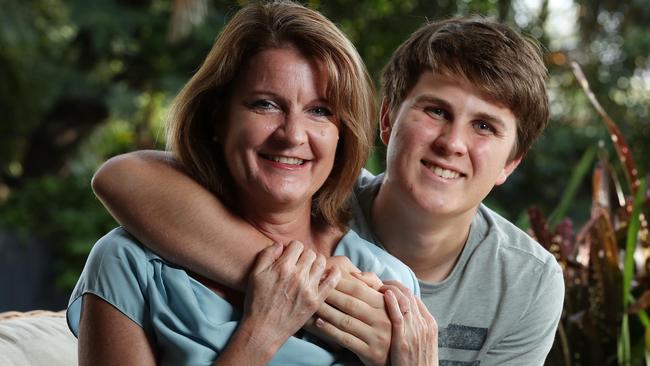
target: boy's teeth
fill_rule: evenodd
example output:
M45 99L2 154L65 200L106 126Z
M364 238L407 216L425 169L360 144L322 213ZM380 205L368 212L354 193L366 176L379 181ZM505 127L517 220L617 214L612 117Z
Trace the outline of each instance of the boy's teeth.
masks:
M273 161L285 164L294 165L301 165L303 164L303 160L298 158L289 157L277 156L269 156L269 158Z
M461 175L457 172L445 169L436 166L431 169L436 175L445 179L452 179L457 178Z

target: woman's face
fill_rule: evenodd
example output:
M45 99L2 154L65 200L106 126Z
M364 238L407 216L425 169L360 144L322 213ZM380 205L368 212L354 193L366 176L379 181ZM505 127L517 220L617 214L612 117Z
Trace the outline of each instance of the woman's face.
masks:
M233 93L230 99L227 124L220 136L224 147L224 154L231 174L236 184L238 197L245 211L271 209L285 210L301 207L310 207L312 197L323 184L330 173L334 162L338 137L338 121L335 112L326 97L327 76L318 63L305 58L296 49L288 47L264 50L253 57L235 82Z

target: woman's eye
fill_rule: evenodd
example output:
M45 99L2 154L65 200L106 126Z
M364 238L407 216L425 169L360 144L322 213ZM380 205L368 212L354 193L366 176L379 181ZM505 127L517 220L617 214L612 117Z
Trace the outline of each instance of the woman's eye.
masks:
M268 110L273 109L275 108L275 104L267 100L257 100L250 103L250 105L253 109Z
M313 107L311 111L314 115L326 117L328 116L332 116L332 113L328 108L324 107L315 107L314 109Z

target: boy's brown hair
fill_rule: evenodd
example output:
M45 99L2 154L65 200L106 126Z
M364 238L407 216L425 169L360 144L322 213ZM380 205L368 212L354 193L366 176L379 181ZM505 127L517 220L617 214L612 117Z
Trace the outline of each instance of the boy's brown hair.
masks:
M517 121L517 138L509 160L521 157L526 153L548 123L548 100L545 85L547 71L542 59L539 46L536 41L525 38L508 26L477 17L448 19L443 21L427 23L411 35L394 53L382 74L382 91L386 102L392 113L396 112L407 95L417 82L423 71L431 71L435 74L463 78L476 88L483 97L498 104L504 105L512 111Z

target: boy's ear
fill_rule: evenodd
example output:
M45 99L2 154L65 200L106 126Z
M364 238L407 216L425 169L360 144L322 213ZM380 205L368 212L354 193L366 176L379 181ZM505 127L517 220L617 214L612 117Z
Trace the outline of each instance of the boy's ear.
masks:
M520 156L516 158L506 163L506 164L502 170L495 183L495 186L502 185L500 184L506 183L505 182L509 176L517 167L521 162L523 157L524 156Z
M386 99L387 98L383 98L380 110L380 138L383 143L387 146L389 141L391 132L391 113L390 108Z

